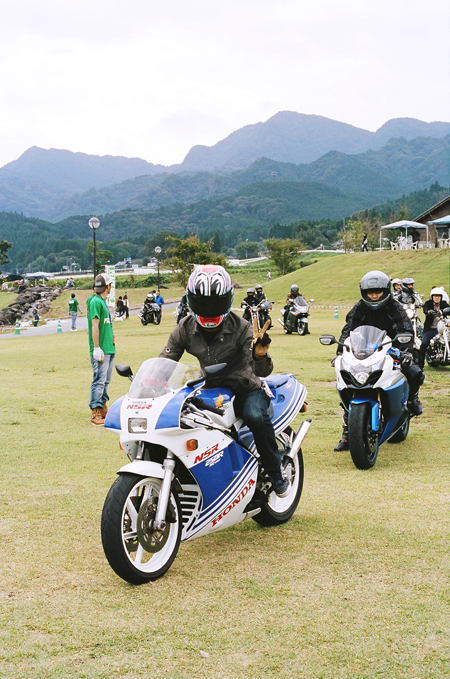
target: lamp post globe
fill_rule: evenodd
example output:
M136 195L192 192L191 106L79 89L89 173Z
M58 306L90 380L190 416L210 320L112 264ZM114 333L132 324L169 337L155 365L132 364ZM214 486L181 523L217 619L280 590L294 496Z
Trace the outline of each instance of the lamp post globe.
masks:
M159 293L160 285L160 276L159 261L159 257L162 250L163 249L159 246L156 246L154 250L156 254L157 258L157 285L158 291Z
M88 221L89 226L93 231L93 265L94 279L95 281L96 273L96 231L100 224L99 218L93 217Z

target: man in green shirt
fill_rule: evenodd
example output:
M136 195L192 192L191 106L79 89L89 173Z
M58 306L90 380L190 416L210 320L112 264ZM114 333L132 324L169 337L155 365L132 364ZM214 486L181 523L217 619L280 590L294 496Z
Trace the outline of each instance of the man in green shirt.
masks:
M115 353L116 353L111 317L106 301L111 288L112 279L107 273L96 275L94 283L94 294L89 297L87 301L88 325L90 356L93 372L93 380L91 385L90 406L92 412L91 423L96 426L104 426L107 409L106 403L109 399L107 389L111 379Z
M76 298L75 293L71 293L71 298L68 305L69 307L69 313L72 317L72 321L71 330L74 331L76 330L76 323L78 312L82 313L78 300Z

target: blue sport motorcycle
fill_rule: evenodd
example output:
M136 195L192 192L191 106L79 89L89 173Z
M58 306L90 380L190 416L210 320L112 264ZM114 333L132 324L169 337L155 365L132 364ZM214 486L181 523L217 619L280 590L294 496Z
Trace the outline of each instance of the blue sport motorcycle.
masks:
M365 470L374 466L377 459L379 446L386 441L394 443L404 441L408 434L411 414L407 407L409 388L407 380L401 371L402 354L399 349L392 346L393 341L403 344L410 342L413 335L406 333L397 335L392 341L385 332L372 326L363 325L354 330L342 345L343 353L335 358L335 366L337 382L336 386L342 403L348 414L348 437L350 452L353 462L358 469ZM322 335L319 339L323 345L338 344L334 335Z

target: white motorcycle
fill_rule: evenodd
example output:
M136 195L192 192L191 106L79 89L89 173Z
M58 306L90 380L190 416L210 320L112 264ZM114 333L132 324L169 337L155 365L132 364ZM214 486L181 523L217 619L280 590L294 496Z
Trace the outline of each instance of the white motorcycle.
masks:
M417 309L423 305L419 305L412 303L408 304L402 304L404 310L407 316L410 320L413 328L414 338L413 353L415 362L419 364L419 360L420 348L422 343L423 329L423 325L417 313Z
M335 366L337 382L336 386L343 404L348 412L348 439L350 451L353 462L358 469L368 469L374 466L378 455L379 446L387 440L391 442L401 442L407 438L411 415L407 407L409 391L408 383L401 371L402 356L400 351L392 346L392 340L386 336L386 332L372 326L361 326L350 333L343 344L343 353L335 358ZM324 346L338 343L333 335L323 335L319 339ZM398 334L394 339L402 345L411 341L411 333Z
M252 434L234 412L234 394L226 388L208 388L208 380L227 368L225 363L205 369L206 377L199 377L199 370L162 357L144 361L134 378L129 366L116 366L118 373L133 380L129 392L113 404L106 415L105 427L120 434L120 445L131 461L121 469L105 500L101 525L103 547L110 566L123 579L133 584L141 584L161 577L170 567L176 556L180 542L210 534L233 525L248 517L265 526L281 525L292 516L300 500L303 484L303 461L301 447L310 425L310 420L304 420L295 434L289 425L299 412L305 412L306 388L289 373L272 375L264 380L271 395L272 419L283 464L290 483L289 495L281 499L273 492L270 479L261 467Z
M450 308L445 308L443 312L439 312L439 319L437 327L437 334L431 339L425 355L428 365L433 367L450 365Z

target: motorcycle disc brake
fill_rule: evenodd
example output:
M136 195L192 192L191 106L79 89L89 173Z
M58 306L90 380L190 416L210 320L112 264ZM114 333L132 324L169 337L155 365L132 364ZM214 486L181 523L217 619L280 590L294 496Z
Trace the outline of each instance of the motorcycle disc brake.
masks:
M153 530L152 527L156 514L158 498L150 496L141 506L137 519L137 534L139 542L146 552L155 553L161 550L166 543L169 536L170 525L167 521L165 528L160 530Z

